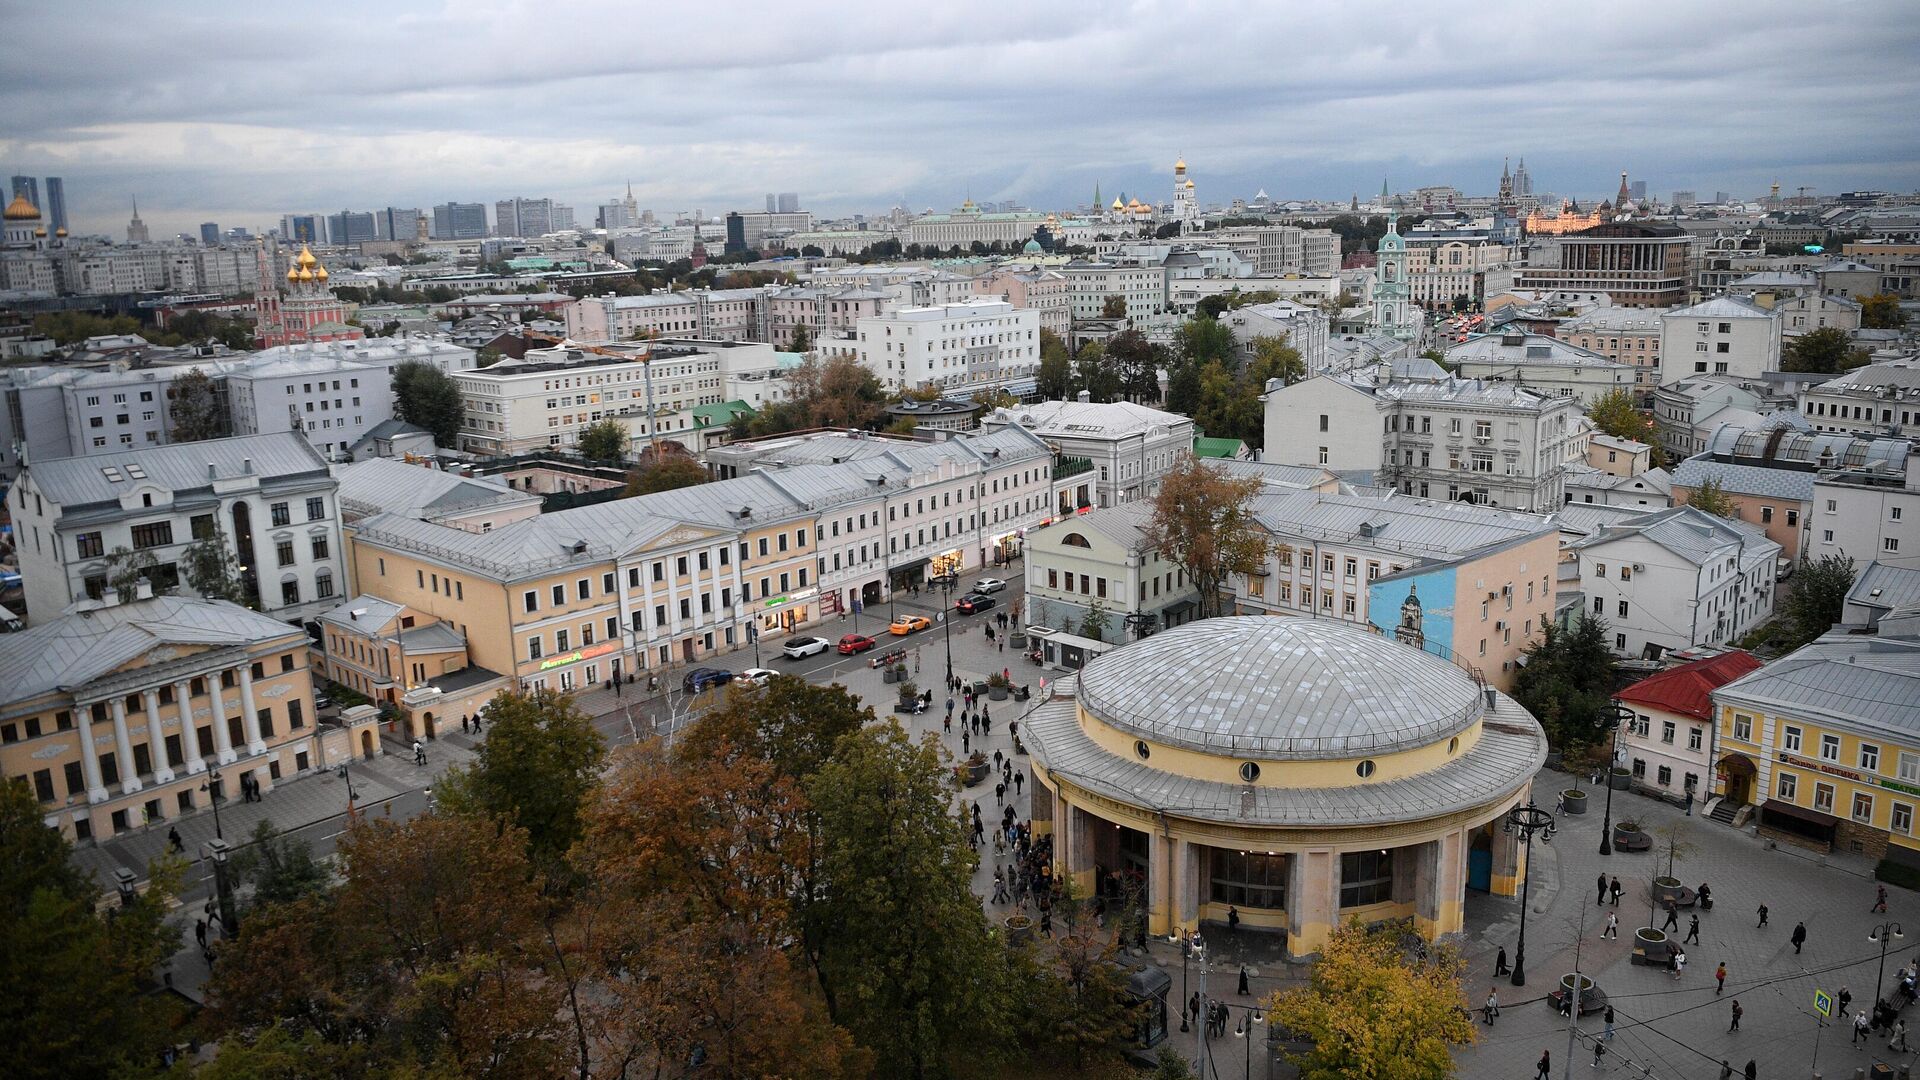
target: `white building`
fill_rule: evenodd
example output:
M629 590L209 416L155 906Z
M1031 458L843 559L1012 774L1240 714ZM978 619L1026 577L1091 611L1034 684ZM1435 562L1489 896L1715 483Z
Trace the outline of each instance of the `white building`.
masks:
M1258 337L1284 337L1290 346L1300 352L1307 378L1324 373L1329 365L1329 318L1318 308L1282 300L1271 303L1232 309L1222 314L1220 322L1232 331L1244 354L1250 354L1249 342Z
M1781 316L1742 298L1723 296L1665 312L1662 316L1661 349L1663 382L1674 382L1699 374L1726 374L1755 379L1780 369L1782 342Z
M767 340L766 310L761 301L766 291L758 289L668 291L642 296L587 297L569 305L565 311L568 338L585 341L618 341L635 339L645 334L718 340Z
M48 621L73 602L103 592L109 570L105 557L120 549L152 555L158 564L151 575L158 592L185 585L177 565L190 545L219 531L239 564L244 581L257 589L261 612L289 622L310 618L331 606L345 584L336 484L320 454L299 433L284 432L147 448L118 454L28 462L14 489L12 513L30 619Z
M1620 475L1586 465L1570 465L1566 471L1565 496L1567 504L1614 506L1641 509L1664 509L1672 504L1672 476L1664 469L1650 469L1631 475Z
M1003 300L977 299L938 307L900 309L858 320L856 358L890 390L932 386L959 393L988 389L1030 386L1039 366L1039 311L1016 308Z
M1106 297L1117 296L1125 301L1127 319L1148 319L1163 313L1168 305L1168 276L1165 267L1157 265L1137 265L1089 261L1076 259L1059 270L1068 280L1072 317L1077 320L1101 318ZM1231 286L1232 282L1222 282L1223 287Z
M1146 539L1145 530L1154 510L1149 502L1136 501L1062 518L1029 534L1026 549L1024 622L1086 637L1089 618L1106 623L1098 640L1122 642L1189 621L1196 616L1198 593L1181 568L1163 558Z
M1641 791L1678 802L1701 801L1709 791L1715 771L1715 721L1711 695L1714 690L1761 667L1760 661L1743 650L1731 650L1675 666L1632 684L1615 695L1615 700L1631 708L1636 716L1620 731L1618 766L1629 769L1633 785Z
M1191 418L1128 402L1098 403L1080 400L1039 402L995 410L980 420L984 431L1017 425L1037 436L1054 450L1060 461L1055 476L1062 514L1084 507L1109 507L1148 498L1158 491L1160 480L1192 447L1195 429Z
M1817 431L1920 437L1920 356L1867 365L1841 374L1800 393L1800 411Z
M1380 377L1374 368L1317 377L1265 393L1266 460L1291 464L1319 465L1341 472L1372 473L1374 483L1422 498L1467 501L1544 513L1562 504L1562 474L1578 408L1572 397L1548 396L1516 385L1449 378L1438 381L1407 381Z
M1851 558L1859 569L1874 561L1894 567L1920 568L1920 471L1912 467L1910 455L1900 454L1883 461L1820 472L1814 483L1802 552L1810 560L1838 554Z
M1633 369L1633 381L1642 394L1661 384L1661 313L1642 308L1600 306L1561 324L1555 336L1571 345L1597 353L1616 363L1627 365Z
M1630 389L1635 385L1633 368L1610 361L1601 355L1549 336L1515 331L1477 336L1447 349L1446 358L1460 377L1518 384L1545 394L1572 397L1588 408L1614 390Z
M1702 645L1725 645L1737 641L1773 615L1776 562L1782 548L1757 527L1717 517L1685 505L1640 515L1605 528L1569 546L1581 561L1580 577L1586 596L1586 614L1606 620L1615 652L1622 656L1656 661L1665 653Z
M977 294L1001 299L1020 309L1032 309L1040 313L1039 327L1053 332L1065 340L1070 330L1072 315L1070 289L1066 277L1057 271L1044 269L1025 270L1014 268L1003 268L974 279L973 288Z
M259 364L250 364L229 374L227 383L234 434L243 435L300 430L327 460L340 460L348 456L350 448L373 427L390 418L391 402L390 376L385 365L358 363L334 356L297 354L279 356Z
M1037 229L1047 222L1047 214L1028 211L995 213L985 212L969 199L952 213L922 215L907 227L906 243L926 248L970 247L974 244L991 245L996 243L1015 250L1032 238Z

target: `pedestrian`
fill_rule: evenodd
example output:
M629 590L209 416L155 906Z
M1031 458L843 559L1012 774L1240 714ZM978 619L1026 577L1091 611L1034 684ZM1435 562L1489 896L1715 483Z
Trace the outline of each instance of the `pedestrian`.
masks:
M1840 1015L1845 1016L1848 1012L1850 1004L1853 999L1849 989L1843 985L1836 997L1837 1002Z
M962 735L963 755L970 755L970 747L971 737L969 733L963 731Z
M1897 1021L1893 1029L1893 1038L1888 1042L1889 1049L1904 1052L1908 1052L1907 1033L1907 1026L1903 1018Z
M952 725L953 719L950 707L949 711L945 717L943 723L943 733L949 735L952 733ZM949 707L952 702L949 701Z
M1194 1022L1198 1022L1200 1018L1200 1004L1199 995L1196 990L1190 997L1186 1009L1186 1014Z
M1606 875L1602 872L1597 879L1597 886L1596 905L1602 905L1606 902L1608 880Z
M1609 1004L1606 1008L1604 1014L1604 1029L1603 1040L1610 1041L1614 1038L1615 1030L1615 1015L1613 1006Z
M1718 1076L1717 1080L1731 1080L1734 1073L1729 1061L1723 1059L1721 1066L1721 1070Z
M1685 801L1684 805L1685 811L1685 816L1691 817L1691 810L1694 800L1694 795L1693 790L1689 788L1685 794Z
M1676 980L1682 977L1687 960L1686 954L1682 951L1676 950L1674 954L1674 976Z
M1483 1010L1484 1023L1488 1026L1492 1026L1499 1013L1499 1008L1496 989L1490 988Z
M1697 891L1700 909L1703 911L1710 911L1712 907L1711 889L1707 883L1702 882Z
M1014 783L1017 798L1019 796L1023 783L1023 773L1014 773Z
M1687 934L1683 940L1683 943L1699 943L1699 916L1696 914L1690 916L1689 928Z
M204 950L207 943L207 922L203 919L196 919L195 932L197 944Z
M1757 1080L1757 1065L1755 1059L1751 1059L1745 1065L1743 1074L1746 1080Z
M993 756L994 766L997 772L1002 766L1002 760L1003 756L1001 750L995 749Z
M1536 1080L1550 1080L1551 1069L1550 1050L1544 1050L1537 1064Z
M1729 1033L1740 1031L1740 1023L1744 1010L1736 998L1731 1002L1731 1023Z
M1855 1014L1853 1024L1853 1036L1851 1043L1865 1042L1869 1038L1870 1026L1869 1017L1865 1010L1860 1010Z
M1623 888L1616 874L1611 880L1609 888L1609 893L1611 900L1611 906L1618 906L1623 892Z
M1249 979L1248 969L1243 965L1240 968L1238 984L1238 996L1250 996Z
M1556 794L1556 803L1555 812L1557 816L1564 815L1564 792Z
M463 734L468 733L468 722L467 715L463 713L460 719L461 729Z
M1886 913L1888 909L1887 904L1887 890L1883 884L1875 886L1877 891L1875 904L1870 909L1870 913Z
M1230 933L1237 933L1237 928L1241 920L1236 906L1230 904L1228 914L1228 920Z
M995 788L996 800L996 805L1004 805L1004 797L1006 786L1004 782L996 784Z
M474 714L473 719L473 734L480 735L483 729L482 720L482 714Z
M1605 1048L1604 1041L1600 1040L1596 1040L1594 1044L1594 1056L1591 1066L1596 1069L1600 1067L1603 1058L1605 1054Z
M1618 936L1618 918L1616 913L1609 912L1607 922L1601 936L1602 940L1610 938L1617 940Z
M1758 921L1755 929L1763 928L1768 924L1768 907L1762 902L1757 909Z
M913 652L913 672L918 675L921 670L921 659L920 650L917 646Z
M1498 977L1510 974L1510 968L1505 947L1501 946L1497 952L1494 975Z
M1724 960L1717 965L1715 976L1716 980L1716 996L1720 996L1724 990L1724 985L1726 977L1726 968Z
M1674 931L1678 930L1678 914L1677 905L1669 898L1665 903L1665 920L1662 930Z
M176 827L170 827L168 834L169 845L172 851L179 853L184 853L184 842Z
M425 761L425 750L423 744L416 738L412 745L414 757L417 765L424 765Z
M1807 936L1803 920L1797 924L1790 937L1790 941L1793 945L1796 955L1800 953Z

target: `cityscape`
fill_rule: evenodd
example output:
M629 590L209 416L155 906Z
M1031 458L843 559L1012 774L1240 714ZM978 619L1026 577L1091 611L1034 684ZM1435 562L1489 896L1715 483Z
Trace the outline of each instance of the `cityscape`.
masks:
M218 0L169 7L5 5L0 262L0 794L8 1074L24 1077L360 1077L1226 1080L1907 1077L1919 1056L1920 832L1920 128L1920 20L1891 0L1810 22L1801 7L1632 4L1577 16L1506 4L1295 11L1261 5L655 10L618 3L342 6L295 16Z

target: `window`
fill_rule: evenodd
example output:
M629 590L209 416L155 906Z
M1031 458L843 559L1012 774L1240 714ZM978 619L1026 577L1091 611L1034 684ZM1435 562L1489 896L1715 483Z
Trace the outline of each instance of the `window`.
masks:
M1208 852L1211 900L1216 903L1253 908L1282 909L1286 908L1286 891L1289 866L1287 856L1215 848Z
M334 594L334 589L331 572L323 567L315 576L316 592L319 599L331 598Z
M1802 750L1803 738L1802 729L1790 725L1784 727L1782 746L1789 751L1798 752ZM1748 718L1736 716L1736 730L1740 721ZM1749 727L1752 722L1748 720Z
M1670 787L1672 783L1672 768L1667 765L1660 765L1657 770L1657 782L1660 787Z
M1813 803L1815 809L1821 812L1830 814L1834 811L1836 790L1834 785L1822 782L1816 782Z
M1340 907L1345 908L1361 907L1386 902L1391 899L1392 883L1392 850L1348 852L1341 856Z
M1617 608L1618 616L1623 619L1628 618L1630 606L1627 600L1622 599L1617 602Z
M323 560L329 557L329 542L325 535L311 537L311 545L312 557L316 560Z
M282 599L283 605L291 606L300 603L300 593L298 580L282 582Z
M272 526L285 526L290 524L290 513L289 504L285 502L270 503L270 518Z
M1823 760L1838 761L1840 750L1840 740L1837 735L1823 734L1821 737L1820 756Z
M216 528L214 517L210 514L194 515L190 521L191 535L195 541L209 539L214 535Z
M1913 807L1908 804L1893 802L1891 806L1889 827L1892 831L1905 835L1910 835L1912 831Z
M528 590L523 595L523 604L525 612L532 613L538 611L538 593L534 590Z
M1787 772L1778 772L1776 776L1776 798L1790 802L1795 799L1797 791L1797 775Z
M1851 816L1854 821L1865 823L1871 823L1873 815L1873 797L1869 794L1862 792L1856 792L1852 798Z
M1877 746L1869 744L1861 744L1859 752L1859 764L1861 769L1871 772L1878 772L1880 751Z
M1674 741L1677 728L1675 721L1662 721L1661 743L1671 745Z
M556 608L563 607L566 603L566 591L564 585L557 584L550 587L552 606Z
M294 546L291 540L277 541L275 547L277 565L283 567L291 565L295 562Z
M1920 756L1907 752L1900 752L1897 767L1897 775L1900 780L1911 782L1920 781Z
M320 497L311 497L306 500L306 512L308 521L320 520L325 517L325 506L324 499Z
M131 532L134 549L143 549L168 545L173 542L171 522L161 521L132 526Z
M1690 727L1688 745L1689 750L1698 751L1703 748L1703 739L1704 729L1698 726Z

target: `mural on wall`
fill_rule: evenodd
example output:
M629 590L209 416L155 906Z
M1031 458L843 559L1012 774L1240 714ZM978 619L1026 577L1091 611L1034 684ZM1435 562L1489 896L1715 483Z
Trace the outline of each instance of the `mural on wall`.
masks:
M1454 569L1445 568L1426 573L1407 572L1370 583L1368 602L1369 619L1377 632L1411 646L1451 659L1454 607Z

